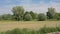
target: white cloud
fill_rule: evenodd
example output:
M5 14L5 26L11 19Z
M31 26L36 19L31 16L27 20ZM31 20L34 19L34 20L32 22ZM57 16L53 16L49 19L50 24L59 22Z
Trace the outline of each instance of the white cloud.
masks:
M42 1L41 3L40 1L40 5L36 5L38 4L34 5L30 4L32 5L26 8L25 6L26 10L31 10L38 13L46 13L48 11L48 7L52 7L56 9L56 12L60 12L60 3L58 3L50 1L50 3L46 4Z
M40 4L33 4L29 3L32 1L28 0L25 0L21 2L26 2L23 4L18 4L22 6L23 6L26 11L33 11L37 13L45 13L49 10L46 8L50 7L54 7L56 10L56 12L60 12L60 3L55 3L57 2L49 1L51 2L47 4L45 3L43 2L45 1L40 1ZM14 6L18 6L16 5L7 5L2 8L0 8L0 14L5 13L12 13L10 12L12 7ZM18 1L20 0L16 0ZM56 0L54 0L54 1L55 1Z

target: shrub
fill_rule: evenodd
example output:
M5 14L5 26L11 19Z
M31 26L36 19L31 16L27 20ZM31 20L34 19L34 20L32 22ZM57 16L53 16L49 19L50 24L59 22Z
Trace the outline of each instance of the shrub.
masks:
M30 34L36 34L38 33L34 30L30 31Z
M12 30L9 30L5 32L1 32L0 34L44 34L54 32L60 32L60 27L49 27L51 28L47 27L44 27L40 28L40 29L36 31L37 30L29 30L25 28L21 30L17 28Z
M41 13L41 14L38 15L38 19L39 21L43 21L47 19L46 15L45 15Z
M33 19L36 19L37 18L36 13L35 13L32 11L30 11L30 13Z
M40 28L39 32L41 33L39 34L44 34L54 32L60 32L60 27L49 27L51 28L47 27L42 27L44 28Z
M11 34L22 34L22 31L18 28L17 28L13 30L12 29Z
M28 30L29 29L25 28L22 30L23 34L28 34Z
M60 13L56 13L55 16L56 19L59 20L60 20Z
M5 32L7 33L5 34L11 34L13 33L9 30Z
M30 14L26 14L24 20L27 21L31 21L32 20L32 16Z

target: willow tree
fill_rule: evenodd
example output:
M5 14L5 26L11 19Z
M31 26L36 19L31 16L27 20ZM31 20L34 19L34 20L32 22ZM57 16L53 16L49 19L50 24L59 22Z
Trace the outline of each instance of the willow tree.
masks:
M14 18L14 19L20 21L18 20L23 20L24 8L21 6L15 6L17 7L13 7L12 10Z

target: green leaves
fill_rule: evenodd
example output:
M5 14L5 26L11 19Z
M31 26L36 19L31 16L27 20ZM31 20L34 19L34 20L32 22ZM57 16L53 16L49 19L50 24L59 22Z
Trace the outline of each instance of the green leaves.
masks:
M23 20L24 8L21 6L15 6L17 7L13 7L12 10L14 17L15 15L14 19L18 21L21 20Z
M38 15L38 19L39 21L43 21L47 19L46 15L45 15L42 13Z
M55 8L51 8L53 7L49 8L48 7L48 12L47 13L48 19L54 19L55 15Z
M21 29L17 28L13 29L14 30L9 30L5 32L0 32L0 34L44 34L54 32L60 32L60 27L43 27L38 30L30 30L26 28Z
M24 20L27 21L31 21L32 20L32 16L30 14L26 14Z

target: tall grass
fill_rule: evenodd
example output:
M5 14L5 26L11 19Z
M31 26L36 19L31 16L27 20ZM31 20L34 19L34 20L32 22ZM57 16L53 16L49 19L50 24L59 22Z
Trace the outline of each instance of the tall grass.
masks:
M54 32L60 32L60 27L49 27L51 28L47 27L42 27L44 28L40 28L39 30L29 30L25 28L23 29L16 28L12 30L9 30L5 32L0 32L0 34L44 34Z

